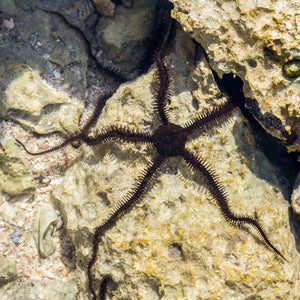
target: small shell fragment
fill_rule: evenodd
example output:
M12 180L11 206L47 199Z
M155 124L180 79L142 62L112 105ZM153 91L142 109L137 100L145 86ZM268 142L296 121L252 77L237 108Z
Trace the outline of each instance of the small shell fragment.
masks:
M58 216L55 210L51 204L45 203L41 208L35 215L35 219L33 223L33 237L35 241L39 254L43 259L53 254L55 250L55 246L53 245L52 236L57 224L58 220Z

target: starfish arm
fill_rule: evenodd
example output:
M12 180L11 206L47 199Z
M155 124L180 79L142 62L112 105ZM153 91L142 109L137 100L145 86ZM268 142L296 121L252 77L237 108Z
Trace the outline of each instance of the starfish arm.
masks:
M98 97L98 99L96 105L91 115L86 122L86 123L80 130L81 133L85 133L97 122L98 118L102 111L107 101L114 93L114 91L110 89L105 91Z
M107 128L102 130L98 133L91 137L86 135L83 136L83 141L87 143L89 145L94 145L111 140L115 140L127 142L140 143L151 143L151 134L147 132L141 132L129 129L126 127L115 126L111 126Z
M170 86L171 78L169 71L163 58L164 56L164 48L155 53L155 58L157 66L157 70L155 76L154 100L154 110L159 116L163 124L165 125L169 123L169 116L168 111L166 106L170 98L170 94L169 90Z
M104 107L107 100L112 96L113 92L114 91L110 90L108 91L107 91L98 98L97 104L92 114L88 119L86 123L80 131L78 131L67 138L62 142L51 148L46 150L37 152L33 152L27 149L27 148L22 142L17 139L16 140L23 148L28 154L33 155L40 155L56 151L71 143L82 139L83 134L85 134L89 129L89 128L95 124Z
M94 299L95 300L96 298L95 290L93 288L92 279L92 268L96 260L97 256L98 246L101 238L105 233L108 230L113 227L116 223L125 213L129 212L138 201L140 201L150 188L152 186L156 173L160 170L167 160L167 158L160 155L145 169L144 169L140 175L136 180L135 185L115 207L113 207L107 218L96 228L93 240L93 253L88 265L87 271L89 283L89 287Z
M43 151L37 152L32 152L26 148L26 147L22 142L17 139L16 140L23 148L25 151L27 153L34 156L39 155L40 155L56 151L71 143L81 139L81 134L77 134L68 138L62 142L53 147Z
M220 182L218 177L211 167L202 157L193 155L192 153L187 150L185 150L182 155L182 157L189 167L194 171L200 172L203 178L206 183L207 187L218 205L225 220L235 225L247 224L253 227L257 230L267 246L268 246L277 254L285 260L286 259L275 246L273 246L264 230L260 224L253 218L248 216L240 216L234 213L231 209L228 202L227 194L224 187Z
M193 133L198 130L203 130L207 128L211 127L220 122L232 112L232 110L237 106L230 99L226 99L228 100L224 103L206 112L199 115L183 126L184 133L185 132L189 134Z

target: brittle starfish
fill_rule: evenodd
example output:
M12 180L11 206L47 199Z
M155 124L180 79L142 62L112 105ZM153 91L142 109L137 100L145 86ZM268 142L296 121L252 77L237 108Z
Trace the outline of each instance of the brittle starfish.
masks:
M97 258L98 247L102 237L106 231L113 227L116 223L124 214L129 212L137 202L141 200L150 189L155 178L158 173L167 162L169 157L180 156L191 170L202 175L208 189L215 200L225 220L234 225L247 224L255 228L267 246L272 249L275 253L285 260L287 260L276 247L272 244L260 223L251 216L243 215L239 215L233 212L228 202L228 196L216 173L208 164L203 157L188 150L185 146L189 135L206 129L217 124L231 113L233 109L237 106L239 99L228 98L226 102L198 116L183 126L177 125L171 122L168 112L167 105L170 99L170 88L171 76L164 60L164 49L155 52L155 59L157 66L156 83L154 91L154 110L157 116L160 120L161 124L153 133L135 130L134 131L127 128L114 125L104 129L93 135L89 135L88 130L95 122L103 106L98 103L94 113L82 130L74 134L62 143L50 149L41 152L35 153L28 151L23 144L19 142L29 154L36 155L54 151L66 145L75 141L82 141L89 145L96 145L111 140L122 141L137 144L151 144L155 146L158 154L154 160L144 169L136 180L133 187L111 211L95 230L93 241L93 252L87 268L88 284L94 300L96 300L97 296L93 284L92 270ZM99 298L102 293L100 287Z

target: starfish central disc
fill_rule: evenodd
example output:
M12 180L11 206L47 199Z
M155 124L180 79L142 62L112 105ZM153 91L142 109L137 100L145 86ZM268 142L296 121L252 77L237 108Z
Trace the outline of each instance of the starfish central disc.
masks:
M167 125L162 125L157 128L153 135L152 140L159 154L163 156L169 156L167 157L181 155L185 148L185 144L187 140L187 135L180 126L172 123L168 123Z

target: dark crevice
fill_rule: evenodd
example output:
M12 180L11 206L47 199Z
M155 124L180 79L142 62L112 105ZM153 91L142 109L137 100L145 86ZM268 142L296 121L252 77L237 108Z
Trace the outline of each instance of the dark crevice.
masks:
M286 137L287 139L285 144L292 144L296 136L292 135L288 136L280 120L276 117L269 113L262 114L258 106L258 102L254 99L246 98L243 91L243 82L240 77L232 73L224 74L220 79L215 70L211 69L216 83L221 92L230 97L239 107L243 115L249 122L255 140L256 148L263 153L276 168L280 176L278 177L281 184L281 190L286 200L290 201L294 183L300 167L300 163L297 161L298 155L297 153L289 153L283 145L274 137L265 131L265 130L254 117L253 113L267 125L281 131L282 135ZM210 61L205 51L202 46L198 44L202 50L208 62Z
M265 131L264 129L253 116L246 107L249 101L257 101L253 99L250 100L244 97L242 80L237 76L234 77L232 73L229 74L225 74L220 80L218 76L216 81L221 91L234 99L238 99L240 109L243 115L249 122L255 141L256 148L264 154L269 160L279 171L280 176L279 180L284 188L281 189L286 199L290 201L294 183L299 169L299 164L297 161L298 153L289 153L284 146L279 143L277 139ZM214 73L215 79L217 75Z
M245 98L243 91L243 81L237 76L234 77L232 73L223 75L222 79L219 78L216 73L212 70L218 86L221 91L234 99L239 98L238 102L241 111L243 115L249 122L255 141L256 148L264 154L276 169L277 179L279 183L279 187L285 199L291 202L291 197L294 188L294 184L300 169L300 162L298 162L298 153L296 152L288 153L287 149L274 137L265 131L265 130L254 117L252 113L262 117L270 124L275 124L278 130L282 125L280 120L268 113L263 114L259 111L258 102L254 99ZM300 252L299 242L300 240L300 215L294 213L290 207L289 212L289 223L291 227L291 231L295 238L297 251ZM256 172L259 177L262 173L256 168L251 168L251 163L248 164L251 170ZM286 144L291 144L295 136L291 135L287 140ZM246 146L244 145L239 145L243 153L247 153ZM256 106L254 109L249 108L250 103ZM268 178L262 178L270 181L271 176ZM285 135L285 134L282 129L282 134ZM275 182L270 183L275 184Z
M107 296L111 293L109 292L117 289L117 285L110 274L105 274L107 275L104 275L101 281L99 291L99 300L103 300L107 299Z

